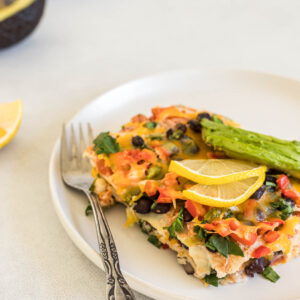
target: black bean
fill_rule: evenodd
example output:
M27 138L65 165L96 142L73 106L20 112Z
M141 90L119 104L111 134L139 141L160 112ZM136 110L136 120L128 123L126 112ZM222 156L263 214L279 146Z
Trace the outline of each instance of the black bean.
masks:
M262 257L260 258L251 260L251 262L246 266L244 270L247 276L251 277L255 277L254 276L255 273L262 274L264 270L268 263L264 257Z
M132 145L135 147L140 147L144 145L144 141L142 137L138 136L134 136L133 138L132 136Z
M153 201L157 200L159 196L159 192L157 191L155 195L148 197L151 201Z
M190 263L189 262L185 262L187 263L183 265L183 267L185 271L188 275L193 275L194 273L194 269Z
M184 222L189 222L193 220L193 217L185 207L183 210L183 218Z
M179 123L175 125L175 130L179 130L183 132L181 133L184 134L186 132L187 128L185 124Z
M256 219L259 221L264 221L266 219L266 215L265 214L261 209L257 208L256 211Z
M271 168L265 173L268 175L275 175L284 174L282 171L275 169Z
M271 182L276 184L277 178L271 175L266 175L265 181L266 183L266 181Z
M202 127L199 121L192 119L194 120L189 120L188 123L189 126L192 131L199 133L201 132Z
M262 185L259 189L254 192L250 198L255 200L259 200L262 196L264 193L266 189L266 186L264 185Z
M200 121L205 118L211 120L212 120L212 118L210 114L208 113L199 113L197 116L197 120Z
M139 199L133 209L138 213L142 214L146 214L150 212L151 208L151 206L153 203L150 199L146 197L143 197Z
M172 135L173 133L174 132L172 128L171 128L167 130L166 135L169 140Z
M166 213L170 210L171 206L171 204L169 203L158 203L150 210L154 213L158 214L162 214Z

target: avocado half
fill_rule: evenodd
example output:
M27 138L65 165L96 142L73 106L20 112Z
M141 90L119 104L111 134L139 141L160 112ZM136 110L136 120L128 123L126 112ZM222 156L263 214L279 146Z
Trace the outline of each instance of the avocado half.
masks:
M43 14L45 4L45 0L0 0L0 49L3 48L8 47L20 41L30 34L35 28L38 24Z

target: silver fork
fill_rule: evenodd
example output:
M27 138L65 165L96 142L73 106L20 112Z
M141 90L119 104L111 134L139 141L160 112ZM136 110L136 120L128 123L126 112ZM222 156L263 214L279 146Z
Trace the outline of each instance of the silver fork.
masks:
M82 154L87 146L84 136L82 126L83 125L79 124L79 147L76 141L74 127L72 123L70 126L70 147L68 147L66 128L64 125L61 138L60 164L62 177L65 184L86 194L90 202L93 212L95 221L98 243L99 248L106 274L106 300L134 300L135 296L124 278L120 269L119 260L115 244L109 227L99 202L98 196L93 193L89 190L92 180L90 173L90 165L87 159L82 157ZM89 144L92 144L93 138L92 130L90 124L88 124L88 140Z

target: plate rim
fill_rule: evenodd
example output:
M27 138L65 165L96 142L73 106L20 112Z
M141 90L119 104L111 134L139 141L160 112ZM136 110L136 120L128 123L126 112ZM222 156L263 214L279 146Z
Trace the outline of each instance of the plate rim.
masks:
M57 174L55 168L55 161L60 152L60 139L58 135L51 152L48 173L49 179L48 181L52 200L57 216L66 232L72 241L81 252L92 262L104 272L104 268L101 259L99 261L99 254L84 239L69 220L60 204L58 193L55 188L55 179L61 175ZM67 121L64 123L67 125L74 119L84 110L85 110L95 102L99 101L108 95L116 92L120 89L124 89L133 85L139 84L143 81L148 81L152 79L158 79L159 77L172 76L182 73L211 73L215 72L246 73L258 74L283 80L293 81L295 83L300 84L300 80L273 72L267 72L255 69L231 68L216 68L205 67L201 68L190 68L178 69L151 74L133 79L125 82L107 90L97 96L84 105ZM167 299L183 299L188 300L193 298L179 296L178 294L161 289L152 284L143 280L128 272L121 267L121 269L128 282L133 289L149 297L170 297Z

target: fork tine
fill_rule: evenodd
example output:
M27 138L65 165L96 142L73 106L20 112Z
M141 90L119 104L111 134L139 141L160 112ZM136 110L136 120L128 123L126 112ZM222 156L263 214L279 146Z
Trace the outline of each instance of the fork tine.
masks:
M71 159L77 159L78 155L77 143L76 140L74 128L73 124L71 124Z
M63 125L61 137L60 144L60 164L63 169L65 169L69 161L69 157L67 144L66 131L66 127L64 123Z
M92 128L90 123L87 124L88 128L88 141L89 145L92 145L93 143L93 133Z
M87 146L86 145L84 136L82 128L82 124L80 123L79 122L79 127L80 143L80 156L82 156L82 155L85 150Z

